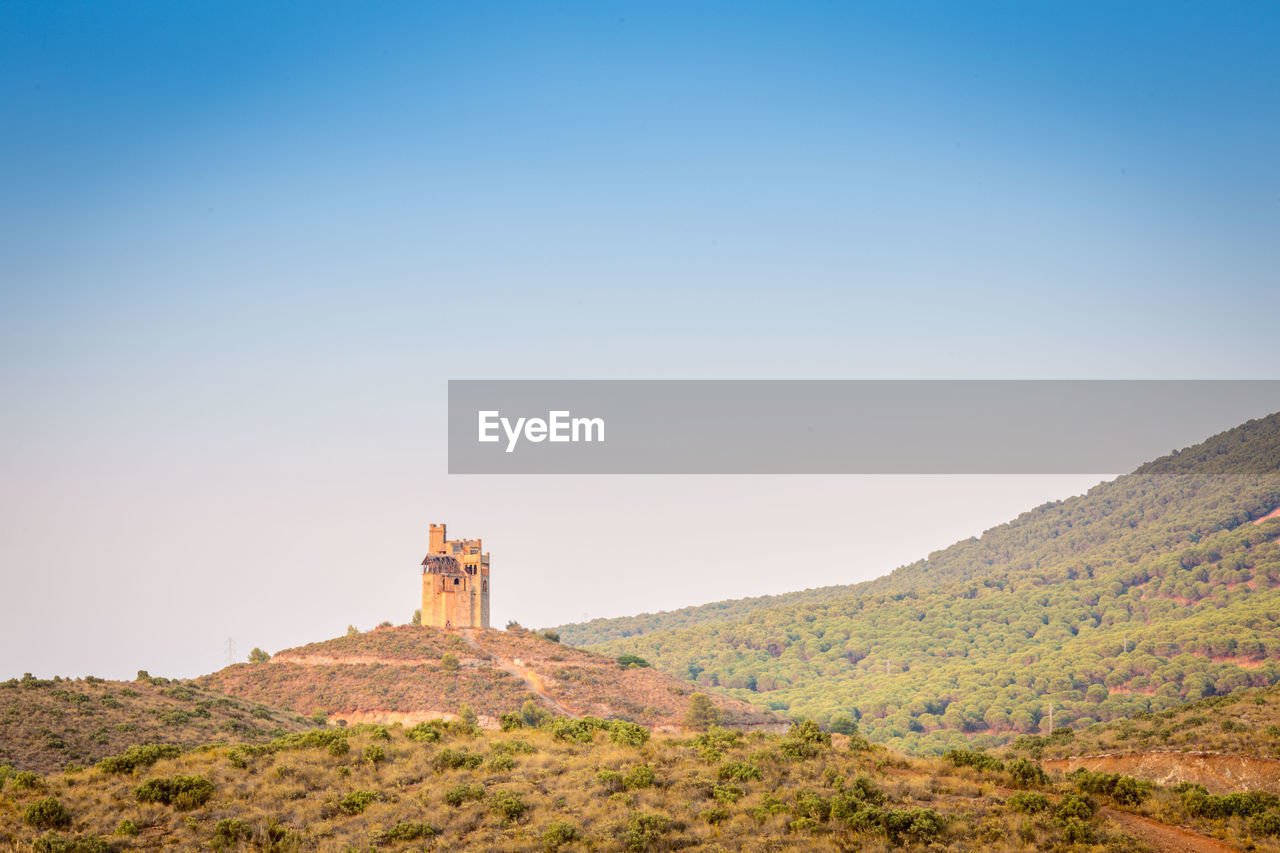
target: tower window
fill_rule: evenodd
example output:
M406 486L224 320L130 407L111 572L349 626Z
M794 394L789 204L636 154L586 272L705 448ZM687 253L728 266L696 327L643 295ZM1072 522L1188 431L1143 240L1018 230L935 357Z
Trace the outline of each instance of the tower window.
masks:
M454 578L453 581L454 585L458 585L459 584L459 580L458 578Z

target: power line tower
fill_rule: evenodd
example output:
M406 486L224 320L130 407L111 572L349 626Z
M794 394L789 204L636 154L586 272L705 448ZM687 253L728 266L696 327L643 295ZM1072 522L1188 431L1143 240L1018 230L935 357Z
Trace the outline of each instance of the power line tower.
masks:
M232 637L228 637L225 642L226 661L228 666L229 666L235 663L236 644Z

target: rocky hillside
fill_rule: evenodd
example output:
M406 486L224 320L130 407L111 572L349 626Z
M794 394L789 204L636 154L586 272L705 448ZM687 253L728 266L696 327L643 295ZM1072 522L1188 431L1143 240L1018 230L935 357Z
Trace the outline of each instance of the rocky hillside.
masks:
M0 764L23 770L46 773L72 766L85 766L125 751L130 745L154 743L192 746L213 741L240 743L262 743L286 733L306 730L315 724L292 713L287 713L243 699L229 696L187 681L173 681L141 674L135 682L117 682L94 678L45 680L29 676L0 683Z
M454 719L465 708L476 714L481 727L497 727L499 714L520 711L528 703L548 714L626 719L662 730L683 725L695 686L645 666L621 666L616 658L571 648L525 630L468 630L453 632L422 626L387 627L278 652L269 662L235 665L197 680L201 685L255 702L290 708L308 716L318 713L350 723L366 722L411 724L434 719ZM709 690L726 724L743 728L779 726L779 719L748 704Z

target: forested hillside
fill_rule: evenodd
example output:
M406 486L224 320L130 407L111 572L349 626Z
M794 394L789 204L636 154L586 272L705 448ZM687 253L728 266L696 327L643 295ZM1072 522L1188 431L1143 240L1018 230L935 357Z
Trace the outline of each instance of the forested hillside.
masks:
M623 620L606 620L558 629L565 640L616 653L638 653L660 667L782 711L829 721L841 712L859 717L868 736L908 750L938 751L966 740L992 744L1044 728L1051 707L1055 725L1083 725L1280 680L1280 519L1260 520L1280 504L1280 415L1273 414L1161 459L1067 501L1048 504L873 582Z

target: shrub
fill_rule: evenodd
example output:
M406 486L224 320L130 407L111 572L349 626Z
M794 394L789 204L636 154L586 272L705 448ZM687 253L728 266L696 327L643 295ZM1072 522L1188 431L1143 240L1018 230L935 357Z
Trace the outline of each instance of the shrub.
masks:
M504 754L508 755L523 754L532 754L538 751L533 745L522 739L514 739L509 741L500 741L493 744L491 751L495 754Z
M792 833L809 832L814 832L821 828L821 823L816 819L811 817L803 816L790 822L787 826Z
M621 791L624 787L623 781L624 777L622 773L615 770L606 769L597 772L595 776L596 781L605 787L609 792L614 793Z
M413 741L421 743L436 742L441 739L441 726L435 721L430 722L422 722L415 725L405 732L406 736Z
M554 853L564 846L578 839L580 831L573 825L563 821L555 821L547 825L542 834L541 839L545 850L549 853Z
M559 643L561 639L559 633L549 629L547 629L541 632L540 636L553 642Z
M214 792L214 786L210 780L197 776L177 775L165 778L153 778L136 789L135 796L138 801L170 805L181 811L191 810L202 805L210 799Z
M1273 811L1254 815L1249 824L1249 830L1253 835L1272 836L1280 836L1280 813Z
M1067 775L1073 780L1078 792L1106 796L1121 805L1134 806L1141 804L1150 793L1151 787L1150 783L1140 782L1132 777L1100 772L1092 772L1081 768Z
M1084 821L1077 819L1066 820L1063 826L1062 839L1066 844L1090 844L1094 839L1093 831Z
M1093 805L1085 798L1073 793L1065 795L1054 813L1055 819L1064 824L1070 821L1088 821L1093 815Z
M466 750L454 750L450 748L444 748L433 758L432 765L437 772L442 772L446 770L459 768L476 769L483 763L483 757L478 753L473 753Z
M551 725L552 735L558 739L574 743L587 744L592 742L596 733L609 725L605 721L592 717L585 717L580 719L556 719Z
M786 804L772 794L765 794L761 799L760 804L748 812L752 818L759 823L763 823L769 816L773 815L786 813L789 810Z
M80 835L70 838L63 838L53 832L47 832L32 843L31 850L35 853L109 853L116 848L103 840L91 835Z
M631 816L621 834L620 840L626 850L632 853L640 853L655 845L659 840L673 828L675 821L662 815L646 813L636 813Z
M808 818L818 821L825 821L830 817L831 807L830 801L813 791L801 790L795 796L795 813L802 818Z
M386 831L386 838L391 841L410 841L433 837L439 833L438 829L430 824L418 822L399 822Z
M904 840L915 843L927 843L936 839L941 835L945 827L945 822L942 816L932 809L916 808L884 812L883 823L887 835L892 843L899 844Z
M507 754L500 754L491 758L487 766L489 770L496 772L502 772L509 771L515 768L517 763L511 755Z
M445 800L448 805L455 807L461 806L464 802L483 799L486 790L482 784L462 784L448 789L445 794Z
M1220 819L1232 816L1251 817L1280 805L1280 796L1267 792L1257 791L1224 795L1209 795L1202 786L1187 786L1182 793L1183 806L1190 815L1214 819Z
M655 782L655 775L652 769L647 765L635 765L626 773L622 780L623 786L629 790L634 790L652 787Z
M458 721L469 728L477 725L478 720L478 716L474 710L465 703L459 706L457 713Z
M721 781L746 781L763 779L758 765L745 761L733 761L722 764L718 772Z
M517 792L505 790L498 790L490 798L490 809L509 823L514 823L526 812L527 806Z
M366 790L354 790L345 795L337 801L337 808L346 815L357 815L363 813L367 807L380 798L378 793Z
M501 731L509 731L524 727L524 722L519 714L511 712L504 712L499 715L499 726Z
M375 764L386 760L386 753L384 747L378 744L368 744L363 751L363 756L366 761Z
M459 657L452 653L445 653L441 659L441 667L447 671L455 671L459 669L460 665Z
M712 797L719 802L730 805L735 803L747 793L744 788L736 784L730 783L719 783L712 786Z
M288 734L274 740L267 746L272 750L291 750L313 748L330 748L334 742L347 740L348 733L339 729L324 729Z
M147 744L131 746L122 754L105 758L98 763L98 767L108 773L129 773L139 767L149 767L161 759L178 757L181 753L180 747L172 744Z
M651 665L648 661L634 654L624 654L617 657L617 662L620 667L625 669L632 668L646 668Z
M16 791L20 790L41 791L45 789L45 784L42 778L30 771L20 771L13 776L12 788Z
M1024 787L1031 787L1046 784L1049 779L1039 764L1028 760L1020 758L1015 760L1008 765L1008 769L1015 784Z
M731 812L726 808L718 806L705 809L700 812L699 817L706 822L710 824L717 824L726 821L731 817Z
M351 746L348 740L344 738L340 738L332 741L328 746L326 751L331 757L340 758L349 754L351 750Z
M1010 796L1007 801L1008 808L1016 812L1032 814L1047 810L1050 806L1047 798L1042 793L1026 792L1019 792Z
M816 757L831 745L831 735L821 730L813 720L802 720L792 725L787 734L779 744L779 748L783 755L791 760L800 760Z
M637 724L624 721L614 721L610 726L610 740L614 743L626 746L642 746L649 740L650 736L649 730Z
M215 824L213 837L211 843L214 850L221 850L235 847L243 840L248 841L252 835L252 829L245 821L233 818L221 819Z
M965 749L952 749L945 754L944 758L952 763L955 767L969 766L979 770L1004 770L1004 763L981 752Z
M52 829L65 828L71 824L71 815L59 801L51 796L32 803L25 810L23 816L24 822L37 829Z
M138 836L140 830L132 820L124 819L120 823L115 831L117 835L128 837Z

